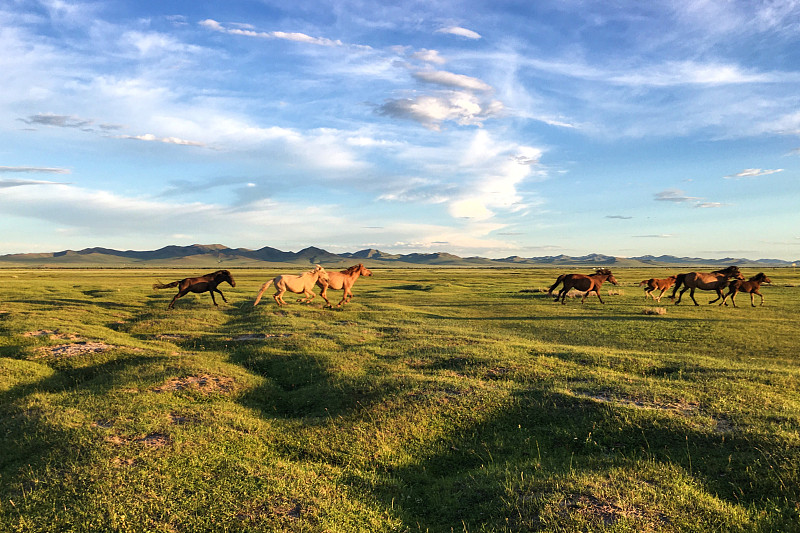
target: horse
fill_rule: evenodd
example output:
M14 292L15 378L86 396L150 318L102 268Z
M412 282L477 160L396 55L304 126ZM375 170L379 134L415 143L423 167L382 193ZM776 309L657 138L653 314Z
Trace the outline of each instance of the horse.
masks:
M311 291L318 279L328 279L328 274L322 266L316 264L315 268L307 272L295 275L280 275L267 282L262 285L255 301L253 305L256 306L260 301L263 294L270 285L274 284L277 290L273 297L279 306L287 304L282 297L285 292L288 291L299 294L303 294L305 298L298 299L299 302L308 303L317 296Z
M595 293L602 304L603 302L598 291L606 279L616 286L618 284L616 280L609 269L601 268L603 269L597 269L595 274L590 275L576 274L568 274L559 276L554 285L550 287L549 291L550 295L558 284L563 282L563 286L557 295L554 301L561 299L561 303L565 305L565 298L568 291L573 288L584 293L581 303L583 304L590 291Z
M723 301L719 305L723 304L727 305L727 300L729 296L734 307L736 307L735 301L735 297L738 292L746 292L750 294L751 300L751 306L755 308L754 299L754 295L758 294L761 298L760 306L763 306L764 296L759 291L761 283L771 283L771 281L764 273L760 273L755 276L751 277L748 281L736 280L730 282L728 286L730 291L723 297Z
M167 309L172 309L176 300L190 292L197 293L210 292L213 304L217 305L213 292L219 293L223 300L228 303L223 293L218 289L218 285L224 281L235 287L235 282L231 274L228 270L219 270L200 277L186 278L166 284L159 283L153 284L153 289L162 289L174 287L178 287L179 291L173 298Z
M326 302L328 307L333 307L327 297L327 289L331 288L335 290L343 290L343 299L336 305L341 308L344 303L348 303L353 296L351 288L359 276L372 276L372 272L360 263L339 272L328 272L328 279L326 280L321 278L317 280L316 285L322 288L320 295Z
M661 297L663 297L664 293L676 282L677 276L673 275L663 279L650 278L650 279L641 281L639 286L645 286L644 293L645 291L645 298L652 297L656 301L660 302ZM656 289L661 291L658 297L657 297L652 294Z
M713 303L723 298L722 290L728 285L730 277L740 280L744 279L737 267L732 265L723 269L710 272L712 273L694 272L686 273L677 275L674 289L670 299L674 300L678 289L683 285L684 287L675 303L676 305L680 303L681 298L685 291L690 289L690 296L696 306L699 305L694 298L695 289L708 290L714 290L717 294L717 298L708 303Z

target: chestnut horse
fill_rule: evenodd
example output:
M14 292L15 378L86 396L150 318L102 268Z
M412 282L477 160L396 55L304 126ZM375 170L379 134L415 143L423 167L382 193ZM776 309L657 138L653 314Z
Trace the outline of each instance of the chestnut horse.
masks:
M668 289L676 282L677 276L673 275L663 279L650 278L650 279L641 281L639 286L645 286L644 293L645 291L645 298L652 297L656 301L660 302L661 298ZM658 297L657 297L652 294L656 289L661 291Z
M676 305L680 303L682 295L688 290L690 290L690 296L696 306L699 305L694 298L694 293L696 289L707 290L714 290L717 294L717 298L708 303L713 303L723 298L722 290L728 285L730 277L740 280L744 279L737 266L729 266L724 269L710 272L712 273L693 272L677 275L675 286L669 299L674 299L679 288L683 285L684 287L675 303Z
M548 292L552 295L552 292L558 284L563 282L563 286L557 295L554 301L561 299L561 303L565 305L565 298L568 291L573 288L579 291L585 292L581 301L583 303L590 292L594 292L597 296L601 303L604 303L600 297L599 290L606 279L616 286L618 284L616 280L609 269L597 269L595 274L590 275L576 274L568 274L559 276L555 283L551 286Z
M754 295L758 294L761 298L761 303L759 304L763 307L764 297L759 291L761 283L771 283L771 281L764 273L760 273L755 276L751 277L748 281L734 280L729 283L729 292L723 297L723 301L719 305L723 304L727 305L727 300L729 296L734 307L736 307L735 301L735 297L738 292L745 292L750 294L751 300L751 306L755 307L754 300Z
M328 307L333 307L327 297L327 289L330 288L336 290L343 290L343 299L336 305L341 308L344 303L348 303L353 296L351 288L359 276L372 276L372 272L360 263L339 272L328 272L328 279L326 280L321 278L317 280L316 284L322 288L320 295L326 302Z
M223 293L218 289L218 285L224 281L235 287L235 282L231 274L228 270L220 270L200 277L186 278L166 284L159 283L153 284L153 289L162 289L174 287L178 287L179 291L173 298L167 309L172 309L176 300L190 292L197 293L210 292L213 304L217 306L213 292L218 292L226 303L228 303Z
M282 297L285 292L288 291L299 294L301 293L306 297L297 300L301 302L307 303L314 299L315 295L311 290L318 279L327 279L328 274L321 265L316 265L315 268L307 272L296 275L280 275L267 282L262 285L255 301L253 305L256 306L260 301L263 294L270 285L275 284L277 291L273 297L279 306L287 304Z

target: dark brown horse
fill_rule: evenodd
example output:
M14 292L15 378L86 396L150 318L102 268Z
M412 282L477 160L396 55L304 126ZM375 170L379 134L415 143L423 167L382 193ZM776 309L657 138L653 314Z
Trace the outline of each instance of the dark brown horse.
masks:
M223 282L227 282L233 287L235 287L235 282L231 274L228 270L219 270L217 271L200 277L186 278L166 284L158 283L153 285L153 289L162 289L174 287L178 287L179 291L173 298L167 309L172 309L176 300L190 292L197 293L210 292L214 305L218 306L214 296L214 292L219 293L223 300L228 303L223 293L218 289L218 285Z
M661 298L668 289L676 282L677 276L673 275L663 279L650 278L650 279L640 282L639 286L645 286L644 293L645 291L645 298L651 297L656 301L660 302ZM654 296L653 293L656 289L661 291L658 297Z
M764 273L760 273L752 277L748 281L738 280L734 280L729 283L729 292L724 297L720 305L724 304L727 305L727 300L729 296L734 307L736 307L735 301L735 297L738 292L745 292L750 294L751 300L751 306L755 307L754 301L754 297L757 293L761 298L761 304L763 307L764 297L759 291L761 283L771 283L771 281Z
M565 305L565 298L568 291L573 288L584 293L581 303L583 303L590 292L594 292L597 296L601 303L604 303L600 297L599 290L606 280L617 286L617 281L614 277L609 269L602 269L597 269L595 274L590 275L576 274L568 274L559 276L555 283L550 288L548 293L552 295L552 292L558 284L563 283L563 286L556 296L554 301L561 299L561 303Z
M344 303L348 303L353 296L351 289L353 285L359 276L372 276L372 272L360 263L339 272L328 272L328 280L321 278L317 280L316 284L322 288L320 295L326 302L328 307L333 307L327 297L327 289L330 288L336 290L343 290L343 298L336 306L341 307Z
M740 280L744 279L737 266L729 266L724 269L710 272L712 273L694 272L686 273L677 275L675 286L669 299L674 299L679 288L683 285L684 287L681 291L675 304L679 304L682 296L687 290L690 290L690 296L695 305L699 305L694 298L694 293L696 289L707 290L714 290L717 294L717 298L708 303L713 303L723 298L722 290L728 285L730 277Z

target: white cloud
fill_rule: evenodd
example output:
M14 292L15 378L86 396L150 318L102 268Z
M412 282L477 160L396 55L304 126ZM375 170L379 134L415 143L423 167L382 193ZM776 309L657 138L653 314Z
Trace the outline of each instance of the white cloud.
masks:
M758 177L768 175L780 172L783 172L784 169L745 169L740 172L736 174L724 176L725 179L729 179L748 178Z
M461 125L482 125L485 120L500 116L504 108L503 104L498 100L482 101L474 95L464 91L456 91L450 93L435 95L425 95L402 99L389 99L378 109L379 113L388 116L416 121L433 130L438 131L444 122L454 122Z
M339 40L334 40L318 37L313 37L303 33L295 32L271 31L272 32L256 31L239 27L233 28L227 28L223 26L218 22L212 19L205 19L198 24L210 30L224 33L234 35L266 39L278 39L304 43L325 46L341 46L344 44Z
M472 77L444 71L423 70L412 73L412 77L425 82L444 86L473 91L491 91L493 87L479 79Z
M63 174L70 174L71 170L63 168L45 167L30 167L26 166L20 167L0 166L0 173L40 173Z
M676 189L666 189L668 190L661 191L655 194L655 201L662 201L678 203L684 203L695 202L702 198L686 196L683 190Z
M480 34L476 32L462 27L456 26L451 26L436 30L437 33L443 33L455 35L475 40L483 38Z
M446 60L440 56L437 50L422 49L418 51L411 54L412 58L429 63L438 64L442 64L446 63Z
M152 134L145 134L143 135L125 135L115 136L115 138L126 139L139 140L151 142L159 142L187 146L205 147L204 143L182 139L175 137L157 137Z

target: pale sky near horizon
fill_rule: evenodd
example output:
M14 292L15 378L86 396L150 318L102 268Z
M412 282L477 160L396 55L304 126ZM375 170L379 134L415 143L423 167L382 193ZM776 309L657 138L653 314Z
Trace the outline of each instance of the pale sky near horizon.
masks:
M101 247L142 250L195 243L295 251L313 245L337 253L373 248L392 253L439 252L486 257L605 254L800 259L800 1L730 1L676 0L665 2L567 0L458 2L301 1L142 1L0 0L0 254Z

